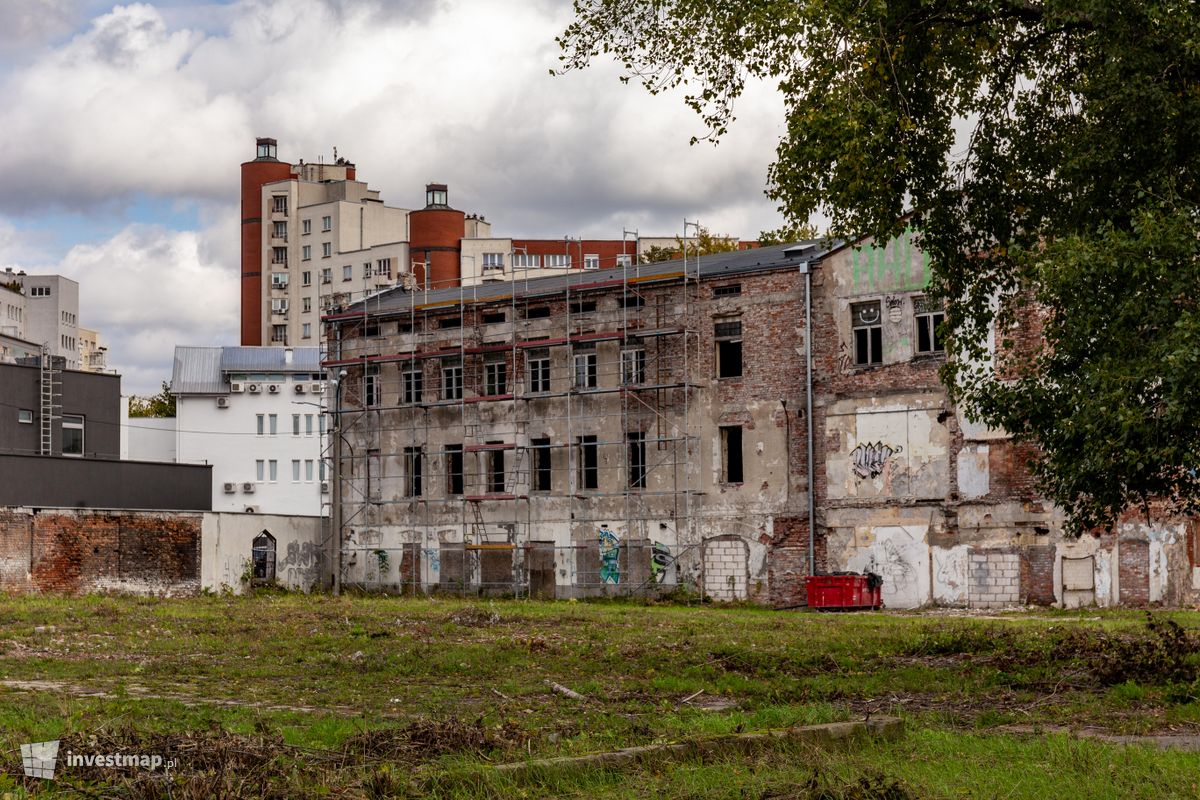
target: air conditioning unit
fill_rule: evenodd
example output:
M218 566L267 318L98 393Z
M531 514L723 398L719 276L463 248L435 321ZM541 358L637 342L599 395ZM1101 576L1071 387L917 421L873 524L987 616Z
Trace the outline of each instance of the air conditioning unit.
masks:
M255 489L255 484L252 482L246 482L242 484L242 488L244 493L254 493Z
M325 383L315 382L311 384L310 389L312 393L320 394L324 392L325 388Z
M320 489L321 493L329 493L329 483L326 481L322 481L320 484Z
M279 384L268 384L268 393L275 394L279 392L280 388Z
M224 396L216 398L216 404L218 408L228 408L230 404L229 398Z
M230 391L233 393L242 393L245 389L245 385L241 382L231 382L230 387Z
M306 393L307 389L306 384L297 384L293 387L296 394L302 394Z
M247 391L250 393L259 393L261 390L261 386L255 383L247 384Z
M227 494L231 494L236 492L236 484L232 482L226 482L223 484L224 492Z

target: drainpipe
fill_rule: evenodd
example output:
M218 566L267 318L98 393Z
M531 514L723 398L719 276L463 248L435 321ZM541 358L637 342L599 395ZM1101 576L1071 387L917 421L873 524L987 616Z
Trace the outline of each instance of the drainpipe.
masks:
M811 292L812 288L810 262L806 261L800 264L800 273L805 276L805 332L806 395L807 459L807 496L809 531L808 552L809 576L815 575L815 487L813 477L814 446L813 411L812 331L812 311Z

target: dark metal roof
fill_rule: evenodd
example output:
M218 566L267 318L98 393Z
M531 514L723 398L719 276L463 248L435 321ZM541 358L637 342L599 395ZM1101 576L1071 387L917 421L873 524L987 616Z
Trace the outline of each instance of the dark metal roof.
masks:
M340 312L328 315L326 319L336 320L342 317L362 316L365 304L367 313L374 314L405 311L413 305L446 304L507 299L515 292L519 297L551 296L569 291L583 291L610 283L618 284L624 280L654 280L657 276L666 279L678 277L684 272L685 261L679 259L671 261L595 270L574 269L563 275L489 282L471 286L447 288L428 291L409 291L399 285L353 303ZM698 260L698 275L702 280L747 273L792 268L805 261L817 260L842 243L811 240L796 243L700 256ZM691 257L685 262L689 274L697 275L697 258Z

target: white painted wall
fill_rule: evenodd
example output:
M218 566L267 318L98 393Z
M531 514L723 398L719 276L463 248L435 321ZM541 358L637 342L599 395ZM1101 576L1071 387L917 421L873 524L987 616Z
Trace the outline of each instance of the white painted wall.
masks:
M128 398L122 398L124 402L122 408L123 440L122 458L127 460L169 462L176 461L176 418L131 418L127 416Z
M177 397L177 456L180 463L207 463L213 465L213 511L243 512L251 506L264 514L304 515L319 516L328 512L329 493L321 491L320 466L325 438L319 435L325 394L295 394L295 384L309 385L310 381L297 382L289 378L274 395L265 389L256 394L247 392L227 394L228 408L220 408L214 395ZM264 414L264 436L257 435L257 414ZM300 436L293 435L293 414L300 415ZM257 477L256 460L264 460L264 474L261 482ZM293 461L300 461L300 481L293 480ZM270 435L269 420L271 414L276 414L276 434ZM276 479L270 480L269 463L273 459L276 463ZM307 479L306 464L313 461L313 479ZM229 494L224 491L224 483L235 483L235 491ZM312 415L312 435L307 433L307 415ZM252 491L246 492L243 484L251 484Z
M253 540L265 530L276 539L276 577L279 584L289 589L308 592L323 587L330 577L323 519L319 517L234 513L205 513L202 524L201 559L201 588L213 591L230 591L240 594L247 586L241 581L252 554Z

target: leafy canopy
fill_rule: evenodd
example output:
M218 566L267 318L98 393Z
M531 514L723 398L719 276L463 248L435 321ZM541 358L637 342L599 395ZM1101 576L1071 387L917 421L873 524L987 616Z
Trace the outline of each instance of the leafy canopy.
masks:
M563 71L584 67L597 57L614 58L652 93L681 88L714 139L725 133L747 79L775 81L785 97L786 128L769 175L768 192L791 221L804 221L817 210L831 218L834 235L887 237L898 233L906 210L934 264L930 290L945 299L950 358L942 375L966 414L1038 445L1043 455L1033 466L1044 491L1067 510L1077 530L1113 521L1124 509L1159 497L1181 510L1200 507L1200 395L1192 385L1200 353L1197 162L1200 157L1200 10L1188 0L825 0L777 2L772 0L575 0L576 17L560 38Z
M163 381L159 394L146 397L134 395L129 398L129 417L134 418L157 417L174 417L176 413L176 399L171 393L170 382Z

